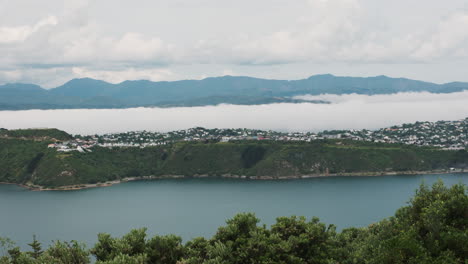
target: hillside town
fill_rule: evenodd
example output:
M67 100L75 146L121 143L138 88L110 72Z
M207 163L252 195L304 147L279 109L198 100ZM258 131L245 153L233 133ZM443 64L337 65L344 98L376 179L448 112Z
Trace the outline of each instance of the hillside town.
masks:
M318 133L306 132L286 132L268 131L242 128L236 129L210 129L199 127L163 133L146 131L137 131L88 136L76 135L73 140L50 144L49 148L55 148L59 151L64 152L74 151L83 152L91 152L94 146L111 148L116 147L137 147L142 148L169 144L182 141L202 141L231 142L249 140L297 141L310 142L315 140L336 139L346 139L371 142L404 144L422 146L433 146L448 150L455 150L466 149L468 145L468 118L461 120L453 121L419 122L394 126L377 130L341 130L323 131Z

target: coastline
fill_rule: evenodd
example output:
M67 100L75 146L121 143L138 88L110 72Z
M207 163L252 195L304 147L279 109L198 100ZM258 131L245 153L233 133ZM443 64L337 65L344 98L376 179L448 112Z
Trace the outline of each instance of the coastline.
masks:
M31 191L70 191L88 189L92 188L107 187L122 183L134 181L153 180L176 179L205 178L237 179L254 180L293 180L313 178L336 177L375 177L384 176L407 175L434 174L446 174L467 173L468 171L464 171L463 169L457 169L455 170L442 170L420 171L399 171L377 172L364 172L342 173L328 173L286 176L251 176L227 174L216 176L212 176L205 174L191 176L177 175L146 176L132 177L128 177L116 180L92 184L80 184L63 186L51 188L32 184L22 184L6 182L0 182L0 184L12 185L16 185Z

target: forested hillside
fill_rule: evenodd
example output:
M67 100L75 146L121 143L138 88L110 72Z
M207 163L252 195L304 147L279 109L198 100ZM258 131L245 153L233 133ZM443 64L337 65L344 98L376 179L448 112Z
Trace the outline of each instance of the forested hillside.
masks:
M36 136L28 138L25 131L21 132L22 137L0 137L0 181L4 182L51 187L98 183L132 177L152 176L153 178L164 177L237 177L257 179L297 178L311 176L346 175L376 175L390 173L409 173L421 171L448 170L452 168L466 168L468 163L468 155L465 150L455 151L446 151L437 148L343 140L320 140L309 142L247 141L221 142L179 142L166 145L142 148L126 147L105 148L96 146L92 148L92 152L59 152L55 149L48 148L48 144L59 136L64 138L68 136L51 129L51 136L41 135L42 141Z

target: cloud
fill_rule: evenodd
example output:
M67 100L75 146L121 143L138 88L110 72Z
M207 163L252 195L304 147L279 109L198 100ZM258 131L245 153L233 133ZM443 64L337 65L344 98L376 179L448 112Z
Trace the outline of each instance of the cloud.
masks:
M231 76L235 76L236 75L234 71L230 69L224 69L222 73L222 76L227 76L227 75Z
M308 0L307 15L296 17L296 23L292 26L286 27L269 34L259 34L249 35L243 34L233 35L224 40L216 39L199 41L196 49L201 58L195 58L212 63L218 61L234 63L257 65L291 63L310 61L318 63L340 62L357 63L416 63L465 58L468 57L468 11L457 10L449 15L434 19L427 19L424 26L408 24L406 28L400 28L391 21L372 17L372 12L363 0Z
M172 54L170 45L165 44L161 39L154 37L148 38L138 33L125 33L121 38L99 37L92 33L74 41L64 48L64 63L80 62L87 65L92 65L94 61L107 63L108 64L117 62L143 64L150 62L153 64L167 64L171 59Z
M73 75L79 78L87 77L102 80L113 83L118 83L122 82L126 80L149 80L154 81L171 80L177 78L171 70L165 69L140 69L130 68L122 70L111 70L107 71L97 70L93 71L86 68L78 67L72 68Z
M294 25L269 34L241 35L231 37L225 40L206 40L199 42L197 49L203 57L212 56L214 61L218 58L237 63L252 64L276 64L309 61L322 62L332 60L349 60L356 57L355 50L346 50L353 45L362 47L368 41L360 39L366 34L365 22L362 18L365 14L360 2L356 0L335 0L331 1L315 0L310 0L305 8L307 14L296 17ZM230 56L220 56L220 54L230 54ZM208 50L213 52L202 52Z
M21 80L23 75L21 70L8 70L6 71L0 71L0 79L9 81L13 81Z
M454 57L461 56L466 57L468 54L468 13L457 13L453 14L437 25L435 32L428 38L421 43L411 56L417 59L426 60L443 57Z
M65 67L56 67L48 68L34 67L30 67L26 69L12 69L0 70L0 81L3 83L13 83L17 82L26 83L41 84L46 86L44 87L55 87L61 85L67 81L74 76L70 72L69 68Z
M8 27L6 26L0 27L0 44L12 44L20 42L23 42L29 37L33 34L39 31L43 28L49 26L53 26L57 25L58 21L55 16L50 16L39 21L34 25L30 26L28 25L12 27Z
M77 12L67 17L58 18L53 16L41 20L31 26L9 27L0 27L0 52L7 55L0 58L0 68L23 68L29 65L43 65L42 67L49 65L72 65L77 66L81 65L96 66L103 65L107 66L113 64L113 66L131 64L139 65L143 64L160 65L166 64L170 61L174 53L171 49L171 45L167 44L158 37L150 36L135 32L126 32L118 36L109 36L101 32L98 25L86 19L86 14Z
M410 3L400 0L378 3L366 0L340 0L266 1L247 6L248 1L226 2L203 0L203 8L186 1L168 4L148 1L144 6L156 11L136 10L136 6L127 2L115 7L116 14L108 12L107 0L99 1L73 0L56 6L63 6L63 10L45 8L34 15L29 14L21 24L15 20L18 15L9 15L4 9L0 13L0 70L4 72L2 82L22 76L24 81L35 75L40 84L57 82L31 73L37 68L53 68L62 75L58 78L50 69L49 79L82 76L72 68L86 69L97 72L90 75L104 75L109 79L117 79L103 72L154 72L155 67L161 71L186 66L190 73L182 72L178 76L211 75L197 72L198 67L207 64L220 66L212 72L221 72L225 67L237 71L236 67L251 66L267 66L308 63L314 65L341 63L346 64L440 64L466 60L468 56L468 12L463 6L462 0L442 4L438 2L418 0ZM249 7L263 5L266 11L251 17ZM246 14L248 23L234 20L237 10ZM9 1L7 10L15 10L15 3ZM445 75L450 75L456 67L445 70ZM146 73L141 76L156 76L156 73ZM19 7L33 5L24 1ZM127 13L131 18L121 21ZM272 7L283 11L274 13ZM285 78L282 76L269 76L269 78ZM168 22L167 26L160 26L162 22ZM292 69L285 66L284 72Z
M129 32L116 36L109 36L101 32L99 26L87 18L86 10L87 6L86 1L73 1L70 8L73 12L68 12L61 17L51 16L38 20L35 24L16 27L0 27L0 83L13 82L28 82L40 84L49 87L59 85L73 78L80 77L88 77L99 78L113 82L122 81L126 78L130 79L171 80L172 72L162 67L170 61L172 55L171 46L165 43L159 38L135 32Z
M164 131L176 130L199 126L210 128L249 128L284 131L317 131L335 129L373 129L417 121L458 120L468 117L468 91L443 95L422 93L405 93L382 96L351 95L335 96L325 95L327 99L333 99L334 104L314 104L310 103L292 104L274 104L250 106L226 105L199 107L160 108L103 109L49 110L7 111L0 111L0 127L12 128L53 127L72 133L89 134L141 130Z
M300 99L308 101L312 101L321 100L333 103L333 104L350 103L375 104L403 103L438 102L449 102L455 100L457 100L459 96L463 99L467 99L468 91L459 93L455 93L437 94L426 92L410 92L393 94L371 95L353 94L339 95L333 94L311 95L302 95L292 97L295 99Z

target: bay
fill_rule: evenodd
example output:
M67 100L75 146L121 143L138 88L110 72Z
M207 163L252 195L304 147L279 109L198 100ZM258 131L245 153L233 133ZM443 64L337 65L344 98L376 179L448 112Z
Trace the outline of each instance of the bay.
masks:
M11 238L25 250L34 233L42 243L48 244L53 240L77 240L85 243L90 247L95 243L98 232L106 232L119 237L134 228L147 227L150 235L171 233L179 235L186 241L197 236L211 237L227 219L240 212L253 212L261 219L261 223L269 225L279 216L303 215L309 218L316 216L328 224L334 224L340 229L352 226L358 227L367 225L393 215L396 210L407 203L421 183L431 184L441 179L448 185L459 183L468 184L468 174L459 174L368 177L337 177L276 181L261 181L218 179L187 179L129 182L109 187L72 191L55 191L35 192L13 185L0 185L0 236Z

